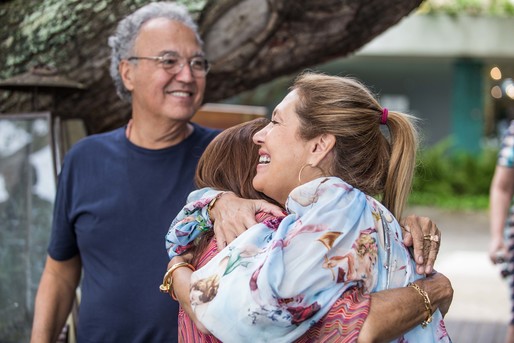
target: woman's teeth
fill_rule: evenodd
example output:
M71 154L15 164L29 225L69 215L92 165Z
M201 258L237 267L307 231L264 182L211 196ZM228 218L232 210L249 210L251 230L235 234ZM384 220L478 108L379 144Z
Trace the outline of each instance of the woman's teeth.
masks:
M261 155L259 158L259 163L262 164L266 164L270 163L270 157L265 155Z

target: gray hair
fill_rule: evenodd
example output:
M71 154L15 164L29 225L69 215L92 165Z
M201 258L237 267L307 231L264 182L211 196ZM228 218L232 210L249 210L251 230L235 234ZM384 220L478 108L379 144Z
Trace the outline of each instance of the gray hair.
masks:
M193 31L199 44L204 45L199 35L197 26L188 12L187 8L179 4L168 2L154 2L140 8L120 21L114 34L108 38L108 43L112 50L111 55L110 73L114 83L118 96L123 100L129 102L132 100L131 93L125 88L118 68L121 60L126 59L132 55L135 41L143 24L152 19L159 18L164 18L182 23Z

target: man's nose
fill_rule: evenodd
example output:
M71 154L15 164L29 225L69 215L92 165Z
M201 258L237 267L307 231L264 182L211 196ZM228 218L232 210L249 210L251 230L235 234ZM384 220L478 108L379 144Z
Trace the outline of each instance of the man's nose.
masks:
M179 70L176 74L176 78L180 81L186 82L190 82L194 79L190 65L186 62L179 64L180 68Z

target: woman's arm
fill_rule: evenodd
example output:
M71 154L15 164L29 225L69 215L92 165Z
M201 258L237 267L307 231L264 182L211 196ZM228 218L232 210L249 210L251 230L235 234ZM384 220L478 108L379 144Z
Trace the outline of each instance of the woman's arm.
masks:
M371 303L368 316L365 320L358 337L359 343L390 341L420 324L427 318L427 314L423 299L413 287L403 287L395 289L386 290L371 294ZM432 307L432 312L438 308L443 314L447 313L453 297L453 289L449 280L443 274L437 273L415 282L426 291L430 299ZM210 333L197 318L190 305L190 283L192 271L188 268L177 268L173 274L173 289L175 296L186 313L193 321L199 330L206 334ZM356 304L355 300L367 302L367 298L345 299L349 307L357 308L366 304ZM177 263L187 261L184 257L178 256L171 260L168 269ZM344 314L332 313L332 317L340 315L347 315L348 307L343 307ZM345 293L345 298L354 297L352 293ZM339 322L348 324L348 320L342 318Z
M230 192L224 192L208 188L204 188L191 193L188 198L188 202L173 221L166 235L166 248L170 258L181 254L188 249L190 243L199 236L202 231L214 229L214 232L218 246L218 251L222 249L248 228L256 224L255 214L259 212L265 212L275 216L284 216L283 209L264 200L253 200L240 198Z
M494 176L491 184L490 193L490 226L491 238L489 250L490 259L493 263L497 263L497 255L501 252L506 253L506 248L504 242L504 238L503 233L514 191L514 168L510 168L498 165L495 170Z
M421 324L427 317L427 313L422 296L412 287L404 287L386 290L371 294L371 304L368 317L366 319L360 331L358 342L362 343L373 342L388 342L396 338L416 326ZM453 297L453 289L448 278L438 272L426 278L418 280L415 283L426 291L431 302L432 312L439 309L444 316L447 313Z
M196 238L202 230L214 229L219 251L223 248L248 228L256 224L255 213L264 212L279 217L284 215L284 209L263 200L252 200L240 198L230 192L223 192L205 188L194 192L188 198L188 203L177 216L172 223L166 236L166 245L170 258L181 253L187 248L188 244ZM429 274L433 271L433 267L440 245L440 240L429 245L424 244L423 236L429 234L441 237L441 233L435 224L430 218L411 215L402 220L402 227L404 231L404 244L409 247L413 247L418 274Z
M165 237L165 246L170 259L185 252L190 246L193 241L204 231L212 230L212 223L208 214L209 208L209 204L216 199L220 191L216 191L209 188L206 188L192 192L188 197L187 203L173 220Z
M190 269L185 267L176 268L172 275L172 287L170 290L170 296L172 291L183 310L191 319L202 333L206 334L210 333L205 327L197 318L191 306L190 297L191 274L194 272ZM178 263L183 262L190 262L189 258L182 256L176 256L169 261L168 270Z

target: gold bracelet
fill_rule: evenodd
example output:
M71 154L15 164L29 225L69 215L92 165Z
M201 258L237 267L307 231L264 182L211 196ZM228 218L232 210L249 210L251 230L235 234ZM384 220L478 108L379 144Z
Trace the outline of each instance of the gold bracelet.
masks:
M425 308L427 312L427 316L425 320L421 323L422 328L425 328L432 320L432 314L431 303L429 298L427 292L420 288L417 284L413 283L409 283L408 286L414 288L423 298Z
M211 222L214 222L211 215L211 211L214 206L216 202L225 192L220 192L211 200L207 207L207 213Z
M164 293L169 293L171 297L175 300L177 300L177 299L174 295L173 289L172 286L173 282L172 277L172 273L177 269L181 267L186 267L193 271L195 271L195 267L189 263L185 262L178 262L170 267L166 272L163 278L162 284L159 287L160 291Z

